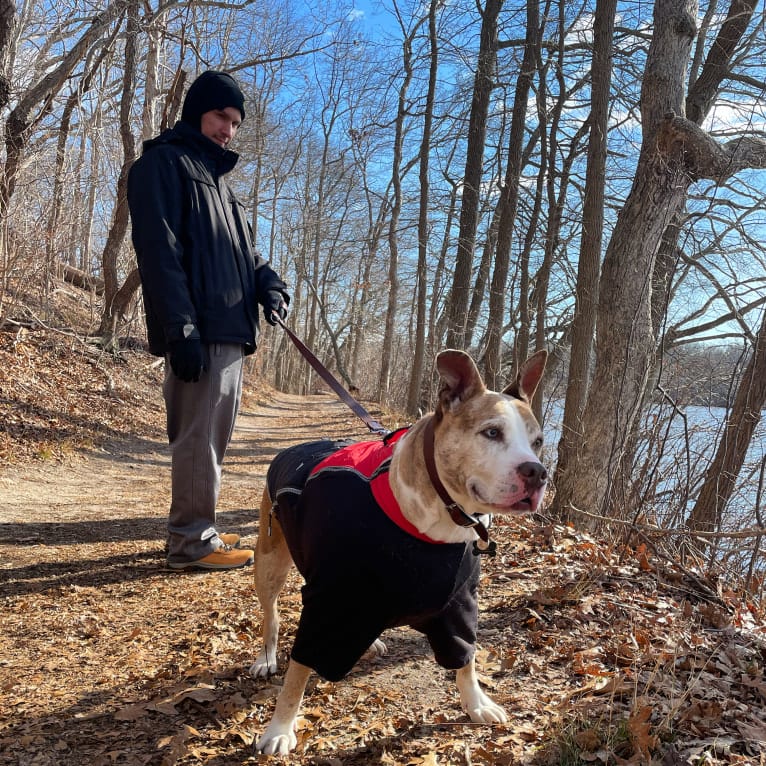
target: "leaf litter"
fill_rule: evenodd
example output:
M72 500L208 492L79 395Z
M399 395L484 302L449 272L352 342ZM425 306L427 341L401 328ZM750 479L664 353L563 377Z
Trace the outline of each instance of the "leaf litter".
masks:
M279 758L255 754L254 744L270 718L282 676L256 681L247 673L260 645L261 622L250 571L181 574L164 569L164 529L168 499L169 456L164 442L158 366L138 349L122 357L97 356L80 344L45 332L0 333L0 388L3 423L0 429L0 562L2 647L0 654L0 765L168 766L279 763ZM499 556L483 563L478 661L483 686L510 712L507 725L476 725L460 711L453 674L437 667L422 636L406 628L385 633L388 655L362 660L345 681L335 684L314 677L306 693L296 752L283 761L293 764L455 764L766 764L766 627L762 605L730 584L653 555L645 546L630 547L596 539L540 515L519 521L495 521ZM249 368L248 393L225 467L219 522L253 544L258 526L257 510L267 463L283 446L318 437L367 438L362 425L329 392L299 398L269 390ZM282 600L281 674L300 609L300 579L292 574ZM393 414L381 416L393 428Z

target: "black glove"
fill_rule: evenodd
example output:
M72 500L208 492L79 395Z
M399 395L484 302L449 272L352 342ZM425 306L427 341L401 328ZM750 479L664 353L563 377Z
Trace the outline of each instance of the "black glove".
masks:
M174 343L170 349L170 365L173 372L179 379L185 382L198 382L204 367L204 360L201 340L197 338L186 338Z
M268 290L266 299L263 304L263 309L264 317L270 325L275 326L276 322L271 313L276 313L281 320L285 320L287 316L287 307L290 297L278 290Z

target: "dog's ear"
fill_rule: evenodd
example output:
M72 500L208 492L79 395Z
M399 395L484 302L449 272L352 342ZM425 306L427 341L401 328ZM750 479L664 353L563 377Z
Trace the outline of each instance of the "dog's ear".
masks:
M460 350L448 349L439 354L436 361L438 371L441 377L436 412L439 417L447 410L456 404L467 400L476 395L484 392L486 388L474 362L468 354Z
M502 393L525 401L531 401L544 372L548 355L546 350L540 350L527 359L522 365L515 380L504 389Z

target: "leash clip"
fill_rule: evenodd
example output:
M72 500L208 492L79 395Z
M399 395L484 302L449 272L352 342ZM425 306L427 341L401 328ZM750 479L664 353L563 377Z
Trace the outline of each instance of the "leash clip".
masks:
M474 529L479 537L473 544L472 551L474 556L485 555L491 557L495 557L497 545L495 541L490 538L486 527L479 518L469 515L457 502L453 501L445 506L451 517L454 523L462 527Z

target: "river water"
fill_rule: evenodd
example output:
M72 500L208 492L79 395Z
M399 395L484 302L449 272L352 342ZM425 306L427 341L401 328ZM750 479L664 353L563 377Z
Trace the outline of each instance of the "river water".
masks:
M640 487L643 510L663 526L680 526L694 505L707 472L722 439L728 410L718 407L690 406L677 411L657 406L649 409L644 418L639 452L632 472ZM766 523L765 497L759 497L759 488L766 458L766 421L763 417L757 427L749 448L746 460L737 480L735 490L724 514L723 526L728 531L757 525L759 511ZM549 405L545 420L546 457L549 468L555 467L563 411L561 403L554 402ZM766 485L760 493L766 495Z

